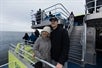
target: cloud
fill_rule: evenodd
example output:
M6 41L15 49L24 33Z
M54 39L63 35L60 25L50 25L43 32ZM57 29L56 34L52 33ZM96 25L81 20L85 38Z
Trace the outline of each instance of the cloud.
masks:
M85 3L84 0L49 0L51 1L47 0L0 0L0 23L1 27L0 25L0 30L4 30L15 31L13 30L17 31L21 30L22 31L27 29L32 30L30 29L31 25L31 18L30 13L33 8L34 12L36 12L39 8L44 9L48 7L57 3L62 3L69 11L73 11L75 15L79 15L84 13L84 7ZM16 28L18 29L15 29Z
M3 21L2 25L0 25L0 31L27 31L27 32L34 31L31 29L31 23L26 23L26 22L21 23L21 21L11 21L11 22L9 22L7 20ZM1 24L1 23L0 24Z

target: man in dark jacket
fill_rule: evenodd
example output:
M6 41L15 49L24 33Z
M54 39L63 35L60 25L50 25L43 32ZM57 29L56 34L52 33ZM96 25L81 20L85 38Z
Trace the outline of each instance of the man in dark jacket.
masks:
M50 20L52 29L53 29L51 33L51 58L55 63L56 61L56 68L63 68L65 63L66 61L67 63L68 58L69 44L69 39L68 32L64 29L58 25L58 19L56 17L52 17Z

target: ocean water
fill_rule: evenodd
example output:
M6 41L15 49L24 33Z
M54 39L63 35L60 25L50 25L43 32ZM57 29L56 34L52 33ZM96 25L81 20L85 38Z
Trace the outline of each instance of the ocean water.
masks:
M8 62L8 56L9 44L12 43L16 45L18 42L23 42L22 36L23 37L25 33L26 32L12 32L8 31L4 32L5 31L0 31L0 65L4 64ZM86 65L85 68L102 68L102 52L99 52L97 55L96 59L97 59L96 65L95 66L93 65ZM73 63L68 63L68 68L81 68L81 67ZM2 68L9 68L6 66L4 67ZM28 33L29 35L31 34L29 33Z
M23 42L22 36L23 37L25 33L26 32L16 32L4 31L0 31L0 65L4 64L8 62L8 52L10 43L12 43L16 45L18 42Z

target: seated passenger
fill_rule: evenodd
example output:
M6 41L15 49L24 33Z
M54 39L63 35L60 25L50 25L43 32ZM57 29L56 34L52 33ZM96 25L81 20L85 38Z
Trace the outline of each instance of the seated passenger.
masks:
M33 45L35 41L36 41L37 37L37 36L34 35L34 33L31 33L31 37L30 35L29 40L30 40Z
M40 34L38 30L36 28L35 32L34 32L36 37L38 38Z
M29 37L28 33L25 33L24 37L22 39L26 40L25 41L25 43L26 45L29 39Z
M55 16L59 19L63 18L62 17L60 13L57 13Z
M50 18L56 16L54 15L50 12L49 11L49 16Z
M57 16L61 16L61 14L59 13L57 14L55 15Z

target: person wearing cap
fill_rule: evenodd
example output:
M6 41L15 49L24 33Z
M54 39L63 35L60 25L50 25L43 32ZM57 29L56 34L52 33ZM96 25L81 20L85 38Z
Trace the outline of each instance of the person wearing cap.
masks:
M34 49L34 55L32 56L35 56L48 62L50 62L50 52L51 44L49 36L50 38L50 34L51 30L49 26L45 26L41 32L41 36L39 37L38 38L35 42L34 47L33 45ZM50 67L44 64L43 65L44 68L48 68Z
M69 38L67 30L64 29L58 25L58 19L56 17L52 17L52 19L51 17L49 21L51 22L52 31L50 35L51 43L51 57L52 65L53 63L56 67L57 68L67 68L68 53L69 51Z

